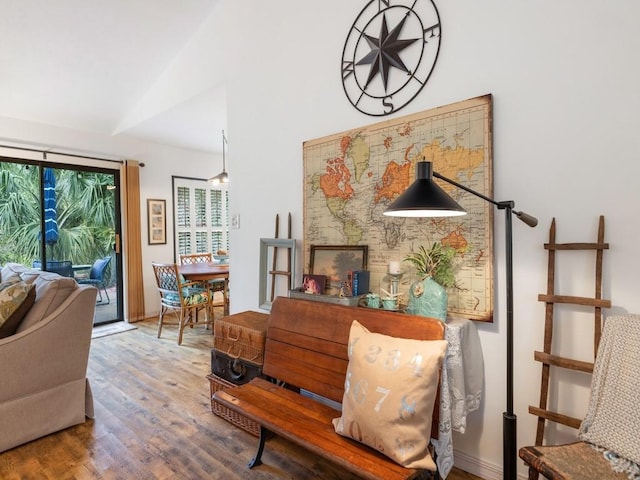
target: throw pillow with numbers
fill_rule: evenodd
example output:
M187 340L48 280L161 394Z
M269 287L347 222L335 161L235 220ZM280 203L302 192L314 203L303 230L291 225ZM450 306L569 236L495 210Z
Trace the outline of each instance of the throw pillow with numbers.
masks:
M368 445L407 468L427 469L435 471L436 467L428 449L431 430L432 416L441 366L447 346L446 340L424 341L392 337L370 332L355 320L351 327L348 347L349 361L346 377L341 416L332 421L337 433Z

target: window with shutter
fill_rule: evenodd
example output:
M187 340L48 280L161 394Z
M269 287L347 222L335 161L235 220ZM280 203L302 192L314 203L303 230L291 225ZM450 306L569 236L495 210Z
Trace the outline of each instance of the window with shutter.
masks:
M212 185L203 180L173 176L174 205L175 253L177 259L182 254L209 252L215 253L219 250L229 250L229 224L228 193L226 184Z

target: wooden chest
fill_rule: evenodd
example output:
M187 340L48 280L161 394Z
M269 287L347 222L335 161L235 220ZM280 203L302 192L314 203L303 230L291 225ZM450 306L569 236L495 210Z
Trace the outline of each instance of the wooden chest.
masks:
M269 315L264 313L249 311L239 313L218 319L214 322L214 350L234 359L239 359L254 365L262 365L264 360L264 348Z

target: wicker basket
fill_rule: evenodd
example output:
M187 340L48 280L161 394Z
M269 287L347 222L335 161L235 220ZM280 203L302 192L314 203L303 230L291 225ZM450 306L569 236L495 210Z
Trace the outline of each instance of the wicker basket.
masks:
M210 383L210 389L211 409L214 414L226 420L236 426L257 437L259 436L260 430L260 426L256 423L216 402L213 397L214 393L219 390L233 388L237 386L230 382L211 373L207 377Z
M214 324L214 349L227 355L232 358L238 358L256 365L263 365L265 340L268 320L268 315L257 312L247 311L217 319Z

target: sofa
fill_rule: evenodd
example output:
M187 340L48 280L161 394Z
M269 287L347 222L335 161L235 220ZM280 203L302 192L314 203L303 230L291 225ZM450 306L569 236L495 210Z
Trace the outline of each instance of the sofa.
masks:
M1 268L0 281L4 285L18 284L29 291L30 296L22 306L22 317L16 325L15 331L0 339L0 452L4 451L68 427L82 423L88 418L93 418L93 400L89 383L86 377L97 291L94 286L78 285L73 278L63 277L58 274L31 269L15 263L8 263Z

